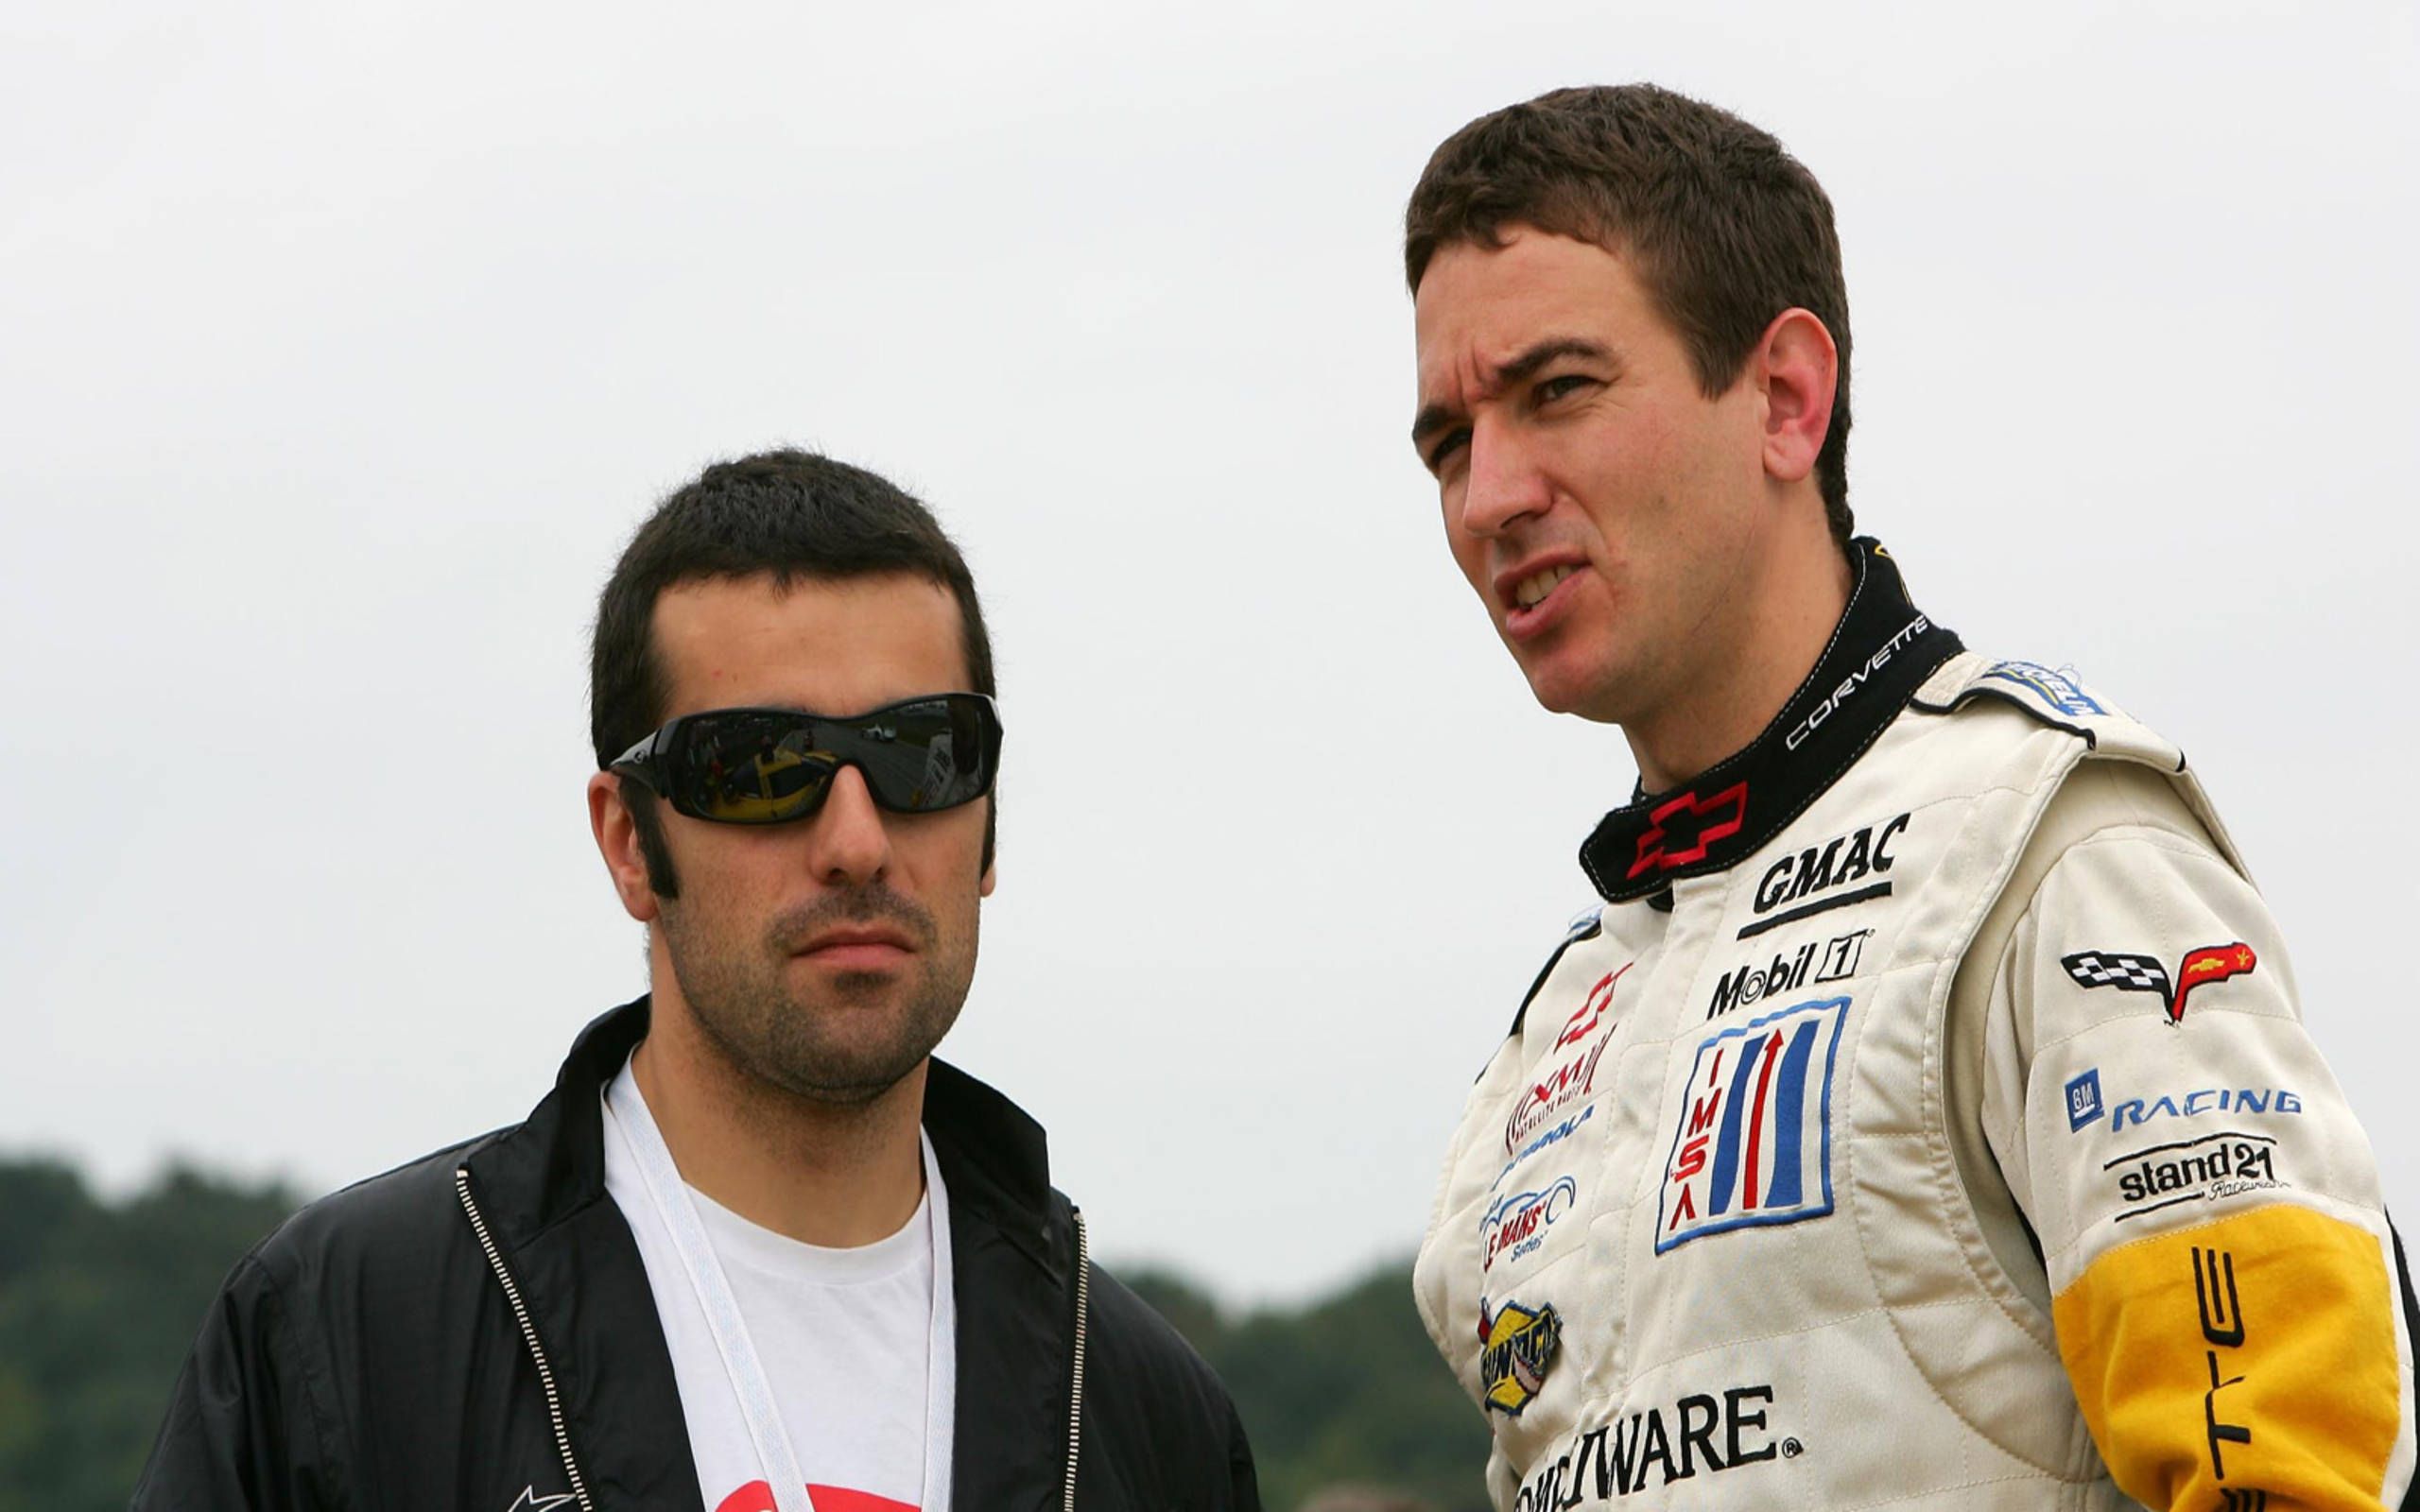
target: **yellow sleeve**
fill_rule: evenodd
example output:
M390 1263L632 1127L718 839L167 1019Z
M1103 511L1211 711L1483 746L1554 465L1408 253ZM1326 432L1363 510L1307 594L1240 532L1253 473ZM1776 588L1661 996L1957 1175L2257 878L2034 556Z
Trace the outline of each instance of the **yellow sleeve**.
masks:
M2374 1157L2336 1082L2304 1029L2284 942L2257 892L2206 840L2156 827L2115 825L2069 848L2051 868L2011 937L1991 1011L2018 1026L1996 1042L2023 1047L1988 1135L2043 1250L2060 1350L2079 1402L2118 1486L2152 1508L2220 1512L2420 1506L2415 1495L2411 1292L2399 1246L2384 1213Z

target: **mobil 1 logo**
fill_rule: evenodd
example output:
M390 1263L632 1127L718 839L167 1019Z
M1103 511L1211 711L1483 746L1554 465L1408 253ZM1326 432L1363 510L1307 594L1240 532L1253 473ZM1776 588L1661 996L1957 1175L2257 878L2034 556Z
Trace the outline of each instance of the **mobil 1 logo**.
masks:
M1716 980L1704 1017L1709 1020L1772 996L1799 989L1809 985L1836 982L1854 976L1859 970L1863 949L1874 931L1870 928L1834 936L1826 941L1808 941L1793 951L1777 952L1767 960L1743 964Z

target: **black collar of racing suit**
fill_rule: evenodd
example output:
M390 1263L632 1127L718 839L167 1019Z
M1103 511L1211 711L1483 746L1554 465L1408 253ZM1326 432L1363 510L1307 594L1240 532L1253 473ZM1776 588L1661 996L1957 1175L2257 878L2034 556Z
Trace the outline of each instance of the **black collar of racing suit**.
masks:
M1722 870L1758 850L1836 782L1895 718L1928 675L1962 648L1958 637L1913 608L1894 562L1874 538L1858 537L1849 544L1855 581L1844 611L1816 665L1772 720L1750 745L1678 788L1650 797L1634 789L1633 802L1606 815L1579 850L1581 865L1600 896L1614 903L1662 893L1674 880Z

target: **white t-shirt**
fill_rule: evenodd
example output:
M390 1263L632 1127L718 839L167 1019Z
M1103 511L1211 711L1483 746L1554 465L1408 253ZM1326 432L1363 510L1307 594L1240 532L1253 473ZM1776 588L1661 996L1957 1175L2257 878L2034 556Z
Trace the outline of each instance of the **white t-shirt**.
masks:
M933 1191L940 1178L926 1150L927 1193L903 1228L869 1246L839 1250L810 1246L758 1226L683 1185L737 1309L817 1512L943 1512L956 1369L951 1329L935 1329ZM774 1502L736 1388L673 1235L642 1173L632 1125L649 1115L627 1064L604 1093L606 1184L636 1238L669 1349L707 1512L772 1512ZM939 1480L937 1502L926 1502L928 1468ZM784 1493L790 1509L804 1505L795 1491Z

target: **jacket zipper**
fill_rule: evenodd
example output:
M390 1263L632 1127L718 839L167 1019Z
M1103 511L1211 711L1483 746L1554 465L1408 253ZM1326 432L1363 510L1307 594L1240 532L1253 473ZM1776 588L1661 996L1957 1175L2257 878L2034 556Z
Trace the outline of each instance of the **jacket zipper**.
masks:
M1063 1512L1074 1512L1080 1443L1080 1418L1084 1386L1089 1292L1088 1233L1080 1209L1071 1208L1078 1247L1076 1314L1067 1456Z
M481 1246L505 1293L539 1372L556 1443L580 1512L594 1512L594 1507L573 1457L557 1385L521 1296L471 1194L467 1167L458 1167L455 1176L458 1196ZM1078 1378L1081 1373L1081 1336L1080 1332L1078 1349ZM1072 1469L1069 1493L1072 1505Z

